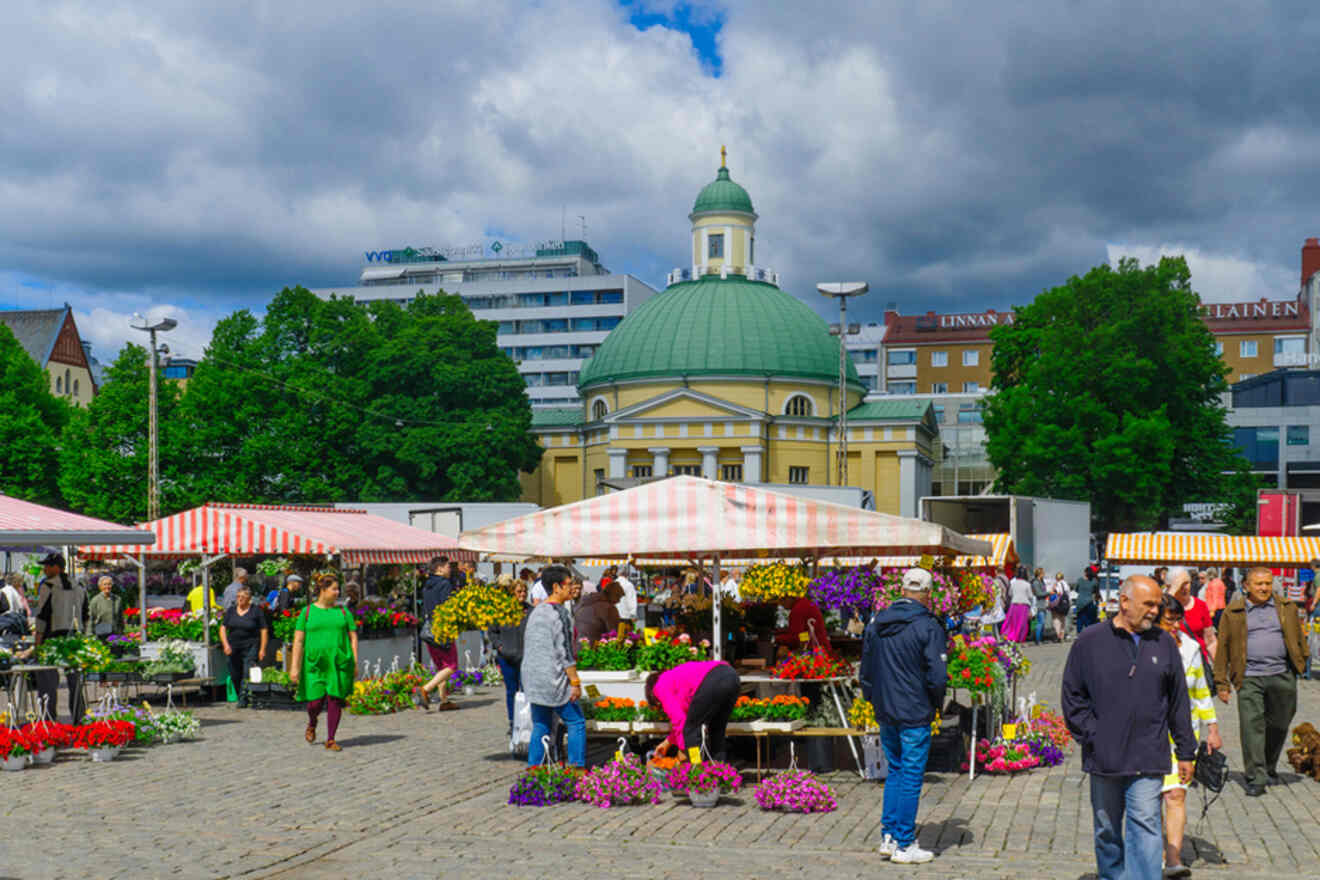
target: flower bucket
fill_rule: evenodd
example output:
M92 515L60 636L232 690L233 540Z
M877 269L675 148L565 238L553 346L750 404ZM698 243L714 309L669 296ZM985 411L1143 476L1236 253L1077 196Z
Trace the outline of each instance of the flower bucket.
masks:
M28 755L15 755L7 757L0 761L0 767L5 771L16 771L25 769L28 762Z
M632 722L626 721L603 721L595 720L596 730L603 732L613 732L625 734L630 732Z
M33 757L33 763L40 765L49 764L53 763L56 753L56 749L53 745L48 747L37 753Z
M716 806L721 796L718 788L715 788L708 792L689 791L688 797L693 807L708 808Z
M105 747L103 748L94 748L89 750L93 762L111 762L118 753L116 749L112 747Z
M464 685L462 691L465 696L471 696L475 695L475 687L471 685Z
M178 741L178 734L172 733L163 733L161 736L161 744L168 745Z

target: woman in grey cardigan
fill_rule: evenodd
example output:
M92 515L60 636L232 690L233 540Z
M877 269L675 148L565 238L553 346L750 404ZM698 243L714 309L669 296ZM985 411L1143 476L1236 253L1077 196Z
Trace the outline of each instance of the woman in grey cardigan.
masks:
M526 622L521 670L523 690L530 704L533 724L528 753L528 766L541 764L545 755L542 739L549 736L553 716L557 715L567 728L567 764L577 767L585 767L585 720L578 700L581 694L580 680L577 673L572 619L564 605L572 593L569 571L562 566L552 565L543 570L541 581L549 596L530 611Z

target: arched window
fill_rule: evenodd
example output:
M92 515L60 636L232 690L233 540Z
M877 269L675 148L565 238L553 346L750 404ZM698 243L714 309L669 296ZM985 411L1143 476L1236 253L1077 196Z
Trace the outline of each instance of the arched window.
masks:
M592 417L594 421L600 421L604 419L608 413L608 407L605 401L597 399L593 404L592 409Z
M64 378L64 387L66 392L71 392L71 373L69 369L66 368Z
M812 399L806 395L796 394L788 398L786 402L784 411L785 415L799 417L808 417L814 415L814 405Z
M73 383L72 393L74 397L78 396L80 383L78 379L75 379Z
M63 394L63 378L57 375L56 384L56 394Z

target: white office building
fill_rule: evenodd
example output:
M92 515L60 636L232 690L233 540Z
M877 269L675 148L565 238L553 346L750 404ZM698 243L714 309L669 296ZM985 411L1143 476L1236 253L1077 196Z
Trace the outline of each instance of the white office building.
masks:
M421 290L431 294L441 290L461 296L477 318L499 322L498 346L517 363L526 383L532 406L580 406L576 385L581 365L624 317L658 291L630 275L613 274L601 265L598 255L584 241L544 242L532 247L496 243L444 249L424 248L366 252L358 286L315 290L318 296L342 295L362 301L392 298L404 304Z

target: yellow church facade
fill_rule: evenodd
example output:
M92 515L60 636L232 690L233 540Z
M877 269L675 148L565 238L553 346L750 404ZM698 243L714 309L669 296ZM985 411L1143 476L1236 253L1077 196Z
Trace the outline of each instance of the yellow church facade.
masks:
M675 474L691 474L730 482L838 486L839 405L848 407L847 484L872 492L877 511L915 516L918 498L930 492L931 468L939 432L928 401L896 398L863 403L865 390L849 360L842 402L838 383L839 343L823 320L801 301L780 290L776 273L755 263L755 215L750 198L722 165L716 179L700 192L691 215L693 265L670 272L669 286L626 318L582 368L579 379L582 407L534 411L532 429L545 451L537 471L522 475L523 499L547 507L579 500L614 487Z

